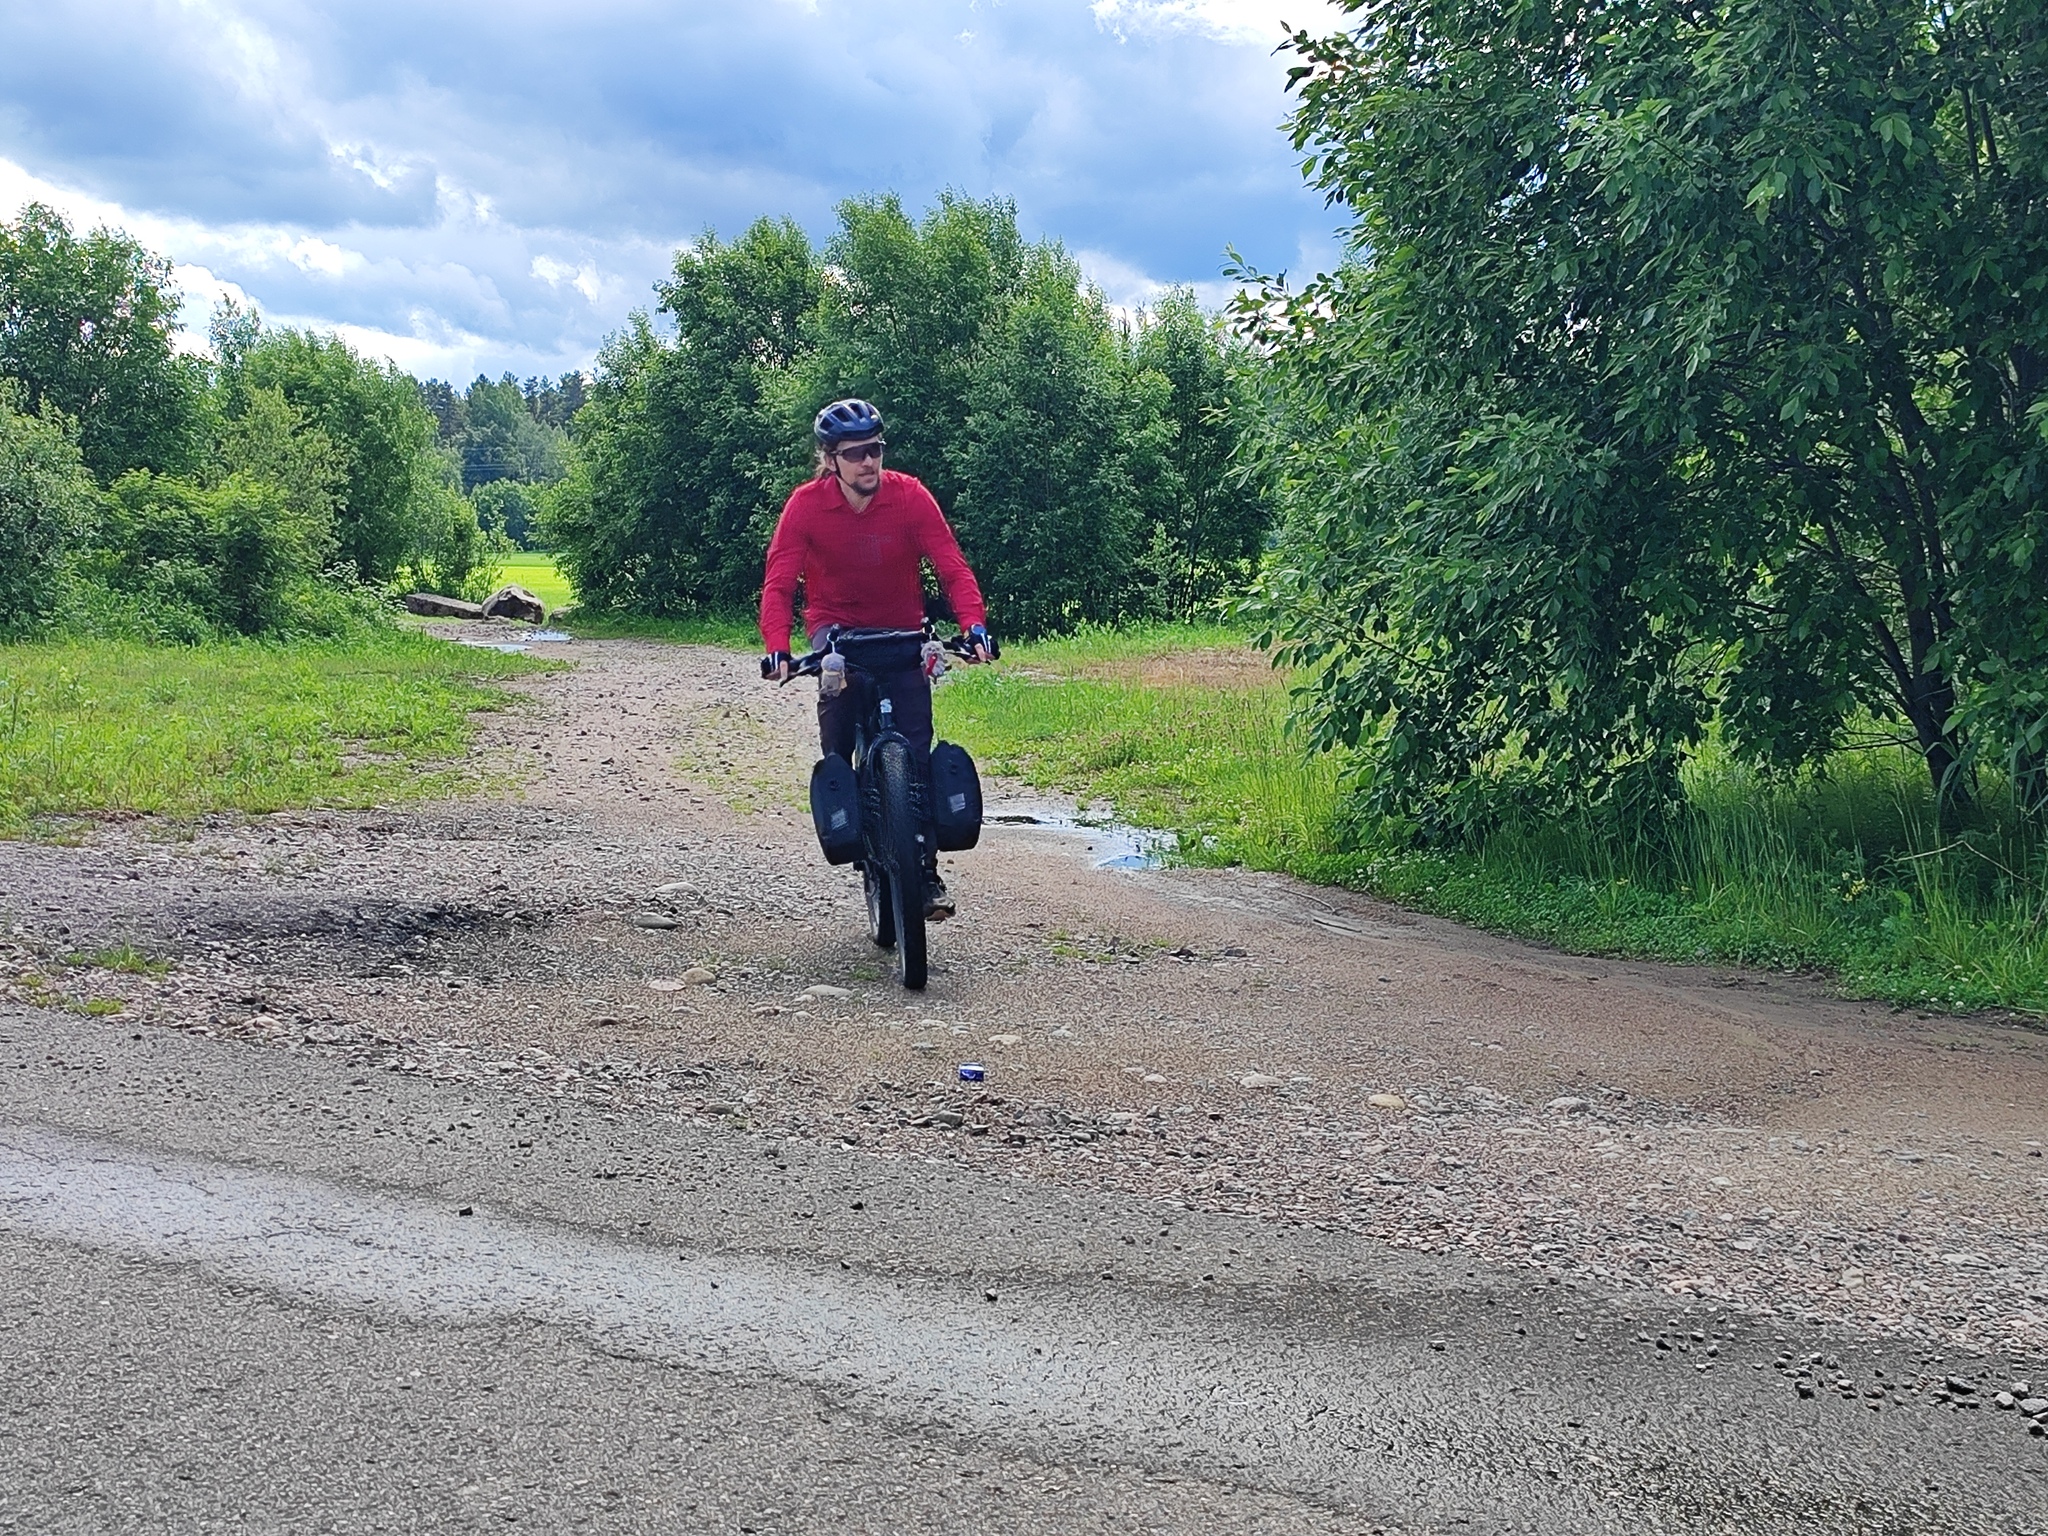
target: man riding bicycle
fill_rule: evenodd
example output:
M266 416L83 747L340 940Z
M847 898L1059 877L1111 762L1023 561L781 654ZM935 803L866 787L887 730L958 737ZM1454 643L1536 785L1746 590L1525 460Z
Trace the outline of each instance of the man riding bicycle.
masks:
M977 581L937 503L925 486L911 475L883 469L883 419L865 400L847 399L826 406L815 418L816 475L789 496L768 547L759 626L768 659L763 675L786 681L792 659L789 648L797 586L805 588L805 623L814 650L833 626L911 630L926 620L921 562L929 559L979 661L990 659L985 609ZM928 765L933 736L930 686L921 664L878 673L874 683L893 704L895 729L911 742L914 762ZM862 708L854 689L829 696L820 691L818 714L822 753L851 758ZM940 922L954 913L955 903L938 876L935 848L927 870L926 920Z

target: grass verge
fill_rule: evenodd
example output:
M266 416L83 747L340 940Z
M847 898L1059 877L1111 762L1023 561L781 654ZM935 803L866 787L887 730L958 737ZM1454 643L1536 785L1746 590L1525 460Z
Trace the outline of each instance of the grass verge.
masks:
M304 805L364 807L449 793L475 780L462 756L471 738L473 712L505 708L510 696L494 682L542 666L526 657L461 647L406 631L381 631L333 642L221 643L185 648L84 640L0 646L0 835L18 836L53 818L132 812L190 816L223 809L257 813Z
M1687 808L1655 839L1633 839L1608 826L1557 823L1517 828L1475 848L1422 852L1391 845L1346 820L1337 762L1305 757L1287 734L1287 681L1229 630L1163 627L1010 647L1004 667L960 673L938 694L939 729L974 752L985 768L1095 801L1130 823L1176 831L1186 860L1282 871L1578 952L1827 971L1850 993L1955 1011L1997 1007L2048 1014L2048 887L2040 851L1978 837L1936 847L1920 768L1899 753L1846 756L1823 779L1769 786L1711 755L1690 765Z

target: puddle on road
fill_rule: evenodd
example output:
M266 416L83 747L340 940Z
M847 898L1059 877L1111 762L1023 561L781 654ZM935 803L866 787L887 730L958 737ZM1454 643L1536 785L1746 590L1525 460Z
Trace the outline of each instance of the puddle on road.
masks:
M984 825L997 830L1047 834L1068 841L1082 841L1095 869L1137 871L1163 868L1178 845L1175 834L1130 826L1110 819L1095 820L1084 815L1070 801L1044 800L1006 800L993 803L985 810Z
M496 640L463 638L458 643L475 648L483 648L505 653L524 653L534 644L569 642L575 639L571 633L550 629L539 629L526 634L516 640Z

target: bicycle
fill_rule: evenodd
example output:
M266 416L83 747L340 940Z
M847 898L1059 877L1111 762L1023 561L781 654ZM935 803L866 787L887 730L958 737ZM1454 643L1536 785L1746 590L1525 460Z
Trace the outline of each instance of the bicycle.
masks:
M790 661L788 677L821 675L830 656L843 661L847 686L864 692L851 769L857 801L858 844L856 863L862 874L870 938L879 947L895 950L897 976L905 989L922 990L927 983L926 870L938 834L928 796L928 776L915 771L913 744L894 727L892 701L881 694L874 675L917 665L920 649L934 638L932 630L867 629L836 626L826 632L822 648ZM855 846L850 837L836 846L820 803L820 776L831 774L836 755L823 760L813 774L813 812L829 862L844 862L833 853ZM938 643L954 656L974 660L974 642L964 634ZM763 678L774 676L774 660L763 659ZM972 815L977 828L981 817L977 790ZM990 660L999 655L999 647L988 641Z

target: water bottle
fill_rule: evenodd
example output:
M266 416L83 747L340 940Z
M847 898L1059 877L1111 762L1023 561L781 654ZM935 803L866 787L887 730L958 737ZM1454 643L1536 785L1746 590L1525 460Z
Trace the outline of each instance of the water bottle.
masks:
M946 669L944 648L935 640L926 640L921 647L921 669L924 677L928 683L936 683Z
M828 698L835 697L843 691L846 685L846 660L836 651L824 657L820 665L819 684L821 696Z

